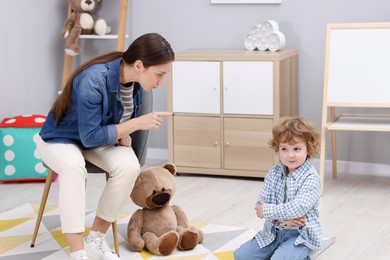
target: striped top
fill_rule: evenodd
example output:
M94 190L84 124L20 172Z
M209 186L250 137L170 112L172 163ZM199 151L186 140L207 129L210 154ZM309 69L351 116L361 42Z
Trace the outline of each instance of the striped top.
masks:
M134 83L132 83L131 86L125 86L121 85L120 87L120 91L122 103L124 107L124 112L120 121L121 122L127 121L130 120L132 115L134 111L133 94L134 87Z

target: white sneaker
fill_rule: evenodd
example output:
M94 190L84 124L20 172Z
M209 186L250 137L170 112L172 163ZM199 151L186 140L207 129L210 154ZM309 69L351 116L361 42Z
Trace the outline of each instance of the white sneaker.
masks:
M74 257L69 258L72 260L89 260L88 256L84 255L86 256Z
M84 247L87 252L88 256L92 259L105 260L118 260L120 259L117 254L113 251L112 251L104 237L104 235L99 233L99 236L94 240L89 243L88 242L87 238L84 239Z
M85 251L83 250L81 251L80 251L76 253L71 253L70 256L70 260L89 260L89 258L87 256Z
M79 256L81 257L77 257L69 258L72 260L88 260L90 259L86 256Z

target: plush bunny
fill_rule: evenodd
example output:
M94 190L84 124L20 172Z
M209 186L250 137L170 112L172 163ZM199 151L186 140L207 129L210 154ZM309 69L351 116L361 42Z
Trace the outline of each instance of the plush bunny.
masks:
M61 33L62 37L66 39L65 48L65 53L71 56L77 56L80 52L80 48L78 44L78 41L80 34L92 34L103 35L108 34L111 30L110 25L109 27L104 19L94 17L93 14L96 9L98 4L102 0L70 0L69 2L72 11L70 16L66 20L62 28Z
M131 198L135 204L141 207L131 217L129 221L127 233L129 246L132 251L140 251L145 248L155 255L169 255L177 248L180 250L190 250L196 247L203 239L203 232L190 225L184 211L178 205L168 205L175 192L175 179L173 175L176 174L176 167L172 164L166 164L162 167L152 167L141 172L136 181L135 185L131 194Z

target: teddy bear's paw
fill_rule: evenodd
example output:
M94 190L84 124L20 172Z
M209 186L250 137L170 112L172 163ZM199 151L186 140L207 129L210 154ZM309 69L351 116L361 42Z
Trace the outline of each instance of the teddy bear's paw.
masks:
M106 34L109 34L111 31L111 27L109 26L107 26L106 30Z
M104 19L100 18L98 18L95 23L94 27L94 31L96 34L101 36L106 34L110 32L111 30L110 26L108 26L106 21Z
M165 234L158 239L160 240L159 247L158 251L159 249L160 254L166 256L171 254L177 246L178 245L179 237L177 233L173 231L172 231Z
M134 237L133 237L130 235L128 235L128 244L130 249L135 252L139 252L145 247L145 243L143 239L134 235Z
M69 48L65 48L65 53L70 56L75 56L79 54L80 52L79 48L78 50L74 50Z
M199 237L198 233L190 230L187 230L182 234L180 242L178 246L179 249L182 250L190 250L196 247L199 242Z

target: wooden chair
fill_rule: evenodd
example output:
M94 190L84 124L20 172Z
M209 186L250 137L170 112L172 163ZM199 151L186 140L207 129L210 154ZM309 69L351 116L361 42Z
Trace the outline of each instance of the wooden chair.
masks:
M321 194L323 194L324 184L324 173L326 137L326 131L331 131L332 156L332 172L333 178L337 178L336 139L336 131L371 131L390 132L390 114L388 110L390 106L390 79L388 70L390 66L390 23L361 23L357 24L327 24L327 38L325 62L324 88L322 118L320 164ZM357 108L362 108L368 113L335 113L341 109L353 111ZM378 113L382 108L383 112Z
M42 196L40 206L34 231L32 239L31 247L34 247L36 239L42 219L48 196L51 186L54 174L54 171L50 168L48 168L48 175L47 175L43 193ZM106 181L107 181L109 177L109 173L87 161L86 162L86 168L88 173L102 173L104 172L106 176ZM115 251L119 256L119 247L117 231L117 223L116 221L112 223L112 227L114 242ZM44 165L47 167L45 164Z
M131 134L132 140L132 147L136 155L139 160L141 167L145 164L146 159L148 138L149 131L137 131ZM32 239L31 247L34 247L45 207L53 178L54 173L52 169L49 168L48 174L46 180L38 214L36 223ZM151 112L153 105L153 99L152 92L143 91L142 96L142 103L140 109L140 116ZM98 167L87 161L86 162L87 173L106 173L106 181L109 177L109 174L102 169ZM119 256L119 248L117 230L117 225L116 221L112 223L115 251Z

